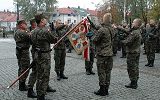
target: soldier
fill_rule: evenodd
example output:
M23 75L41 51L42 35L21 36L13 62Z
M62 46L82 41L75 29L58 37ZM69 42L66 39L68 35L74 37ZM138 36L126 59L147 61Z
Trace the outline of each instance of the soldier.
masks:
M33 30L37 27L35 19L33 17L30 21L30 25L31 25L29 28L30 32L31 31Z
M94 35L93 32L92 33L91 31L87 33L86 36L87 37L89 38L90 47L89 48L90 52L89 50L90 55L89 53L90 57L90 58L89 62L88 60L85 60L85 63L86 75L94 75L96 74L92 71L94 60L94 55L95 57L94 53L94 49L93 42L91 39L92 36Z
M114 28L115 25L113 23L112 28L113 26L114 30L115 35L113 41L113 56L116 56L118 48L118 30Z
M28 84L28 92L27 96L30 98L36 98L37 97L34 91L33 90L34 85L36 81L36 80L37 69L35 68L37 68L35 64L32 64L32 72L30 74ZM31 19L30 22L31 26L30 28L31 34L32 32L36 27L37 26L36 23L35 19ZM53 89L49 86L48 86L46 91L49 92L55 92L57 91ZM34 57L35 53L35 49L33 47L31 50L32 55L32 59L36 58ZM34 60L31 62L34 63Z
M140 54L141 38L142 40L141 34L140 27L142 23L141 19L134 19L133 23L132 24L132 28L133 26L131 33L129 33L129 34L126 39L126 40L123 41L124 44L126 44L127 48L126 47L127 53L127 69L128 73L131 83L129 85L125 85L125 87L130 88L136 89L138 87L137 83L139 76L139 67L138 69L139 61Z
M56 42L56 38L53 33L52 34L49 27L46 27L47 21L44 15L40 14L39 14L35 16L35 19L38 27L34 30L33 30L31 35L32 49L35 50L34 56L34 60L36 64L37 76L36 90L37 92L37 100L45 100L45 97L47 88L49 85L50 70L51 66L51 56L50 52L51 52L50 44ZM56 91L55 89L54 91Z
M29 76L28 87L28 91L27 96L30 98L37 98L37 96L33 90L34 85L36 81L36 74L37 74L35 62L33 65L32 63L32 71ZM30 21L30 25L31 25L29 28L29 29L31 32L37 27L35 19L31 19ZM35 50L32 48L31 51L32 57L32 61L34 58ZM31 62L33 63L33 61Z
M30 60L29 53L30 44L29 39L30 41L29 34L27 31L27 25L25 21L26 20L19 20L17 24L18 26L18 28L14 35L15 43L16 41L16 54L18 62L19 69L18 70L18 76L22 74L28 67L29 69L30 64ZM27 76L28 78L28 73L30 72L28 72L20 79L19 80L19 90L22 91L26 91L28 88L25 83L26 81Z
M110 83L111 72L113 65L113 56L112 58L113 54L112 47L113 39L114 35L113 30L111 27L111 22L112 18L110 13L106 13L103 17L103 22L101 27L98 31L94 38L93 39L94 44L95 42L96 50L97 64L97 68L99 79L99 83L100 89L98 91L94 92L97 96L98 95L103 96L108 95L108 91Z
M122 41L126 39L126 35L127 36L125 32L121 31L119 31L119 37L120 35L119 39L120 37L120 42L122 50L122 56L119 58L126 58L126 46ZM123 25L123 29L127 29L126 26L127 28L127 24L125 22Z
M55 68L55 71L57 75L57 80L63 79L67 79L69 78L65 76L64 73L65 62L66 52L66 46L64 40L65 42L64 38L56 47L55 45L54 52ZM55 27L56 31L56 36L59 38L63 36L67 31L67 29L66 31L67 26L62 24L60 20L57 20L56 23L56 27L55 25L56 29Z
M144 66L153 67L154 66L155 54L155 49L156 37L157 37L156 32L156 28L155 24L156 26L155 20L151 19L149 23L149 26L146 30L146 50L148 63Z

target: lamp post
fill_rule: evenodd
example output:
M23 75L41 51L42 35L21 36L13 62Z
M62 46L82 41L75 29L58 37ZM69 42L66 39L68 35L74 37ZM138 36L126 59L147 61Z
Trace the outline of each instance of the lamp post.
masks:
M17 23L19 19L19 6L17 1Z

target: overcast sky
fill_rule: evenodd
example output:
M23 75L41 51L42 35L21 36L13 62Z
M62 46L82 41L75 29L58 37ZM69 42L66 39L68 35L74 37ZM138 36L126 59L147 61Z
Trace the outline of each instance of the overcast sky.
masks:
M58 2L58 4L55 4L59 7L69 7L67 6L74 7L78 7L79 6L83 8L96 9L96 6L95 5L99 3L102 3L102 0L57 0ZM13 4L13 0L0 0L0 11L3 11L5 8L5 10L9 9L11 11L15 11L16 9L15 5Z

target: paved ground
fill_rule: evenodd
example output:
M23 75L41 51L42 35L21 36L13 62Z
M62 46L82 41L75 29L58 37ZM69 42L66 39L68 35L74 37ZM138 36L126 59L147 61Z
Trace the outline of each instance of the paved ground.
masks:
M114 67L112 71L111 82L110 88L109 91L109 96L102 97L94 95L93 92L99 88L98 85L98 78L97 73L93 76L94 75L90 76L85 75L84 61L83 61L81 56L79 56L74 53L67 54L65 70L65 74L70 78L67 80L58 81L57 82L56 77L54 70L54 60L52 60L52 65L50 81L50 85L58 91L55 93L48 93L46 97L50 99L51 100L160 100L160 54L156 54L156 56L155 67L151 68L145 67L144 66L146 63L146 56L141 54L140 63L140 78L138 83L139 87L136 90L125 88L124 85L129 83L128 75L126 69L126 59L124 59L120 58L121 54L119 51L118 54L114 59ZM27 92L22 92L18 90L18 86L17 84L12 87L13 88L7 89L7 87L17 76L17 62L15 54L15 44L13 39L0 39L0 100L37 100L35 99L30 99L26 97ZM94 64L94 70L96 73L96 64Z

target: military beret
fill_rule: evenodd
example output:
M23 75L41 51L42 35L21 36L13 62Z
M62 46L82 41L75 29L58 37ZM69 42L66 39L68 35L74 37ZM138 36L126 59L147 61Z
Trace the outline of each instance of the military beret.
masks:
M92 32L88 32L86 35L86 37L92 37L93 35L93 33Z

